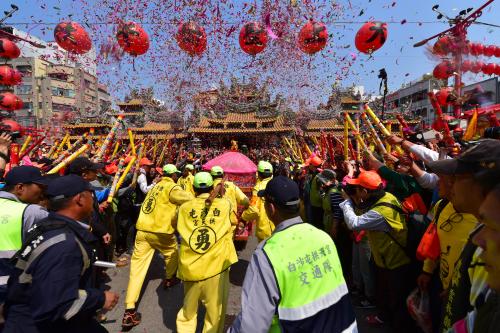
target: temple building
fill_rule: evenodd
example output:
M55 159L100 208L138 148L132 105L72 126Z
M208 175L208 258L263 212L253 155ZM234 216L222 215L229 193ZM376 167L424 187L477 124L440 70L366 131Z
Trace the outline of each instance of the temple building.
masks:
M330 96L326 104L320 104L317 109L317 110L308 114L308 119L304 120L302 124L298 124L303 132L304 135L308 137L316 137L320 136L321 132L330 133L336 136L343 136L343 113L347 111L353 120L358 117L362 109L362 106L365 102L358 90L354 89L354 87L346 90L341 90L334 87Z
M194 137L200 139L203 145L218 144L227 148L232 140L236 140L240 144L248 144L254 146L267 145L280 142L280 136L294 133L295 129L290 116L291 110L287 108L282 98L278 94L272 101L266 85L259 88L253 83L241 83L233 78L228 88L221 81L220 88L199 93L194 99L195 105L190 121L191 125L187 132Z

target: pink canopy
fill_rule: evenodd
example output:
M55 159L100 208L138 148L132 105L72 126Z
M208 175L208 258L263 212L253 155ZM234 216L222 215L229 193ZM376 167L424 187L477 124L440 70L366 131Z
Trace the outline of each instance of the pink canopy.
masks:
M203 165L203 169L208 171L214 166L221 166L226 174L255 174L257 170L257 166L246 156L238 152L229 151L222 154Z

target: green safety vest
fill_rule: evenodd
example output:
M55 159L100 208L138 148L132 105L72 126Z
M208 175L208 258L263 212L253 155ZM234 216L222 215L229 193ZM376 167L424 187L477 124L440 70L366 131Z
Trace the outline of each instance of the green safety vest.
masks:
M380 203L388 203L400 207L401 205L395 196L387 191L384 196L377 201L371 209L377 212L383 216L392 229L390 232L391 236L385 232L368 230L367 235L375 262L378 267L389 269L394 269L409 263L411 261L400 246L406 246L408 230L405 217L397 211L387 206L376 206ZM397 244L394 240L395 239L400 245Z
M310 317L336 303L348 292L335 246L329 235L307 223L298 223L274 234L266 241L263 250L269 259L276 278L281 297L278 306L277 313L271 325L270 332L280 332L279 320L297 321Z
M22 242L23 214L27 204L8 199L0 198L0 258L5 259L9 259L22 247Z

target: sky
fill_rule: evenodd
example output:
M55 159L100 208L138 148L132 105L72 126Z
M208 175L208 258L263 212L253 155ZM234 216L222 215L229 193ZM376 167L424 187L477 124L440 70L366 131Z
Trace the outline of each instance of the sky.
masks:
M48 41L53 40L53 29L58 22L70 19L80 23L88 32L98 55L97 66L99 80L107 84L116 99L121 99L131 88L153 86L157 97L173 109L189 109L195 92L219 86L220 81L228 83L232 75L248 82L254 80L261 84L266 83L272 95L279 94L287 98L293 109L301 99L311 110L327 100L332 86L364 85L368 94L378 94L379 85L378 72L382 67L387 70L389 90L395 91L403 84L413 81L430 72L440 60L432 56L426 46L413 48L414 43L446 29L449 25L430 10L437 2L443 12L453 17L462 9L469 7L477 8L486 1L443 0L399 1L375 0L368 1L271 0L169 0L11 0L20 10L6 23ZM117 23L121 20L140 22L150 38L151 46L146 54L135 58L126 54L117 59L103 50L114 46ZM238 44L238 35L242 25L250 21L264 22L267 15L270 19L270 27L280 38L269 40L266 50L253 58L243 53ZM194 20L206 28L208 44L206 52L201 57L191 57L178 48L175 37L179 23ZM363 23L370 20L388 22L388 39L384 46L370 56L357 52L354 43L354 36ZM325 23L330 34L326 48L312 56L303 54L296 46L296 34L309 18ZM468 30L468 40L485 44L500 45L500 29L473 24ZM478 21L496 24L500 23L500 2L492 2ZM488 77L468 74L464 77L466 82L476 82ZM9 10L9 1L3 1L0 10ZM499 58L489 58L482 61L500 63Z

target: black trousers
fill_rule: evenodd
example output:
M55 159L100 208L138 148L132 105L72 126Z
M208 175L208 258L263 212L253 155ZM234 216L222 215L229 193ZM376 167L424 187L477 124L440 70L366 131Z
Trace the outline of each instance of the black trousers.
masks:
M416 285L416 281L410 265L405 265L392 270L378 267L376 267L376 297L377 307L379 311L379 317L390 325L394 332L410 333L419 332L416 324L407 311L406 300L410 293Z

